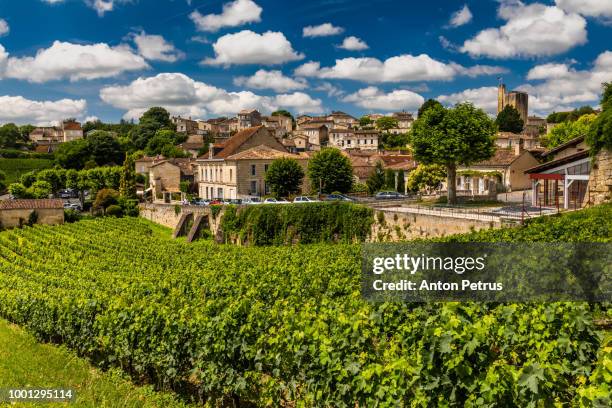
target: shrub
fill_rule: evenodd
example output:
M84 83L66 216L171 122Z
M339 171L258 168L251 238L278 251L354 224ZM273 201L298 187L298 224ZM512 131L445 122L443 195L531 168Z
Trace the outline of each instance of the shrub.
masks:
M123 216L123 212L122 208L118 205L113 204L107 207L105 213L106 216L122 217Z
M100 209L104 210L111 205L115 205L118 204L119 194L116 190L112 189L105 188L98 191L93 205L93 210L100 210Z
M71 223L79 221L82 217L81 213L79 211L72 209L65 209L64 212L64 222L69 223Z

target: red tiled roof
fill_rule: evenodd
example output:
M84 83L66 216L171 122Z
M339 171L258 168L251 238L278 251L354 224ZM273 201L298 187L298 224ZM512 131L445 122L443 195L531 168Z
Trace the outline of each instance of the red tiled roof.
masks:
M490 158L474 164L474 166L489 166L493 167L500 166L505 166L509 165L516 160L519 156L515 154L514 149L502 149L498 148L495 152L495 154Z
M68 130L82 130L81 125L79 122L64 122L63 125L63 129Z
M234 154L236 150L250 138L260 130L265 129L263 126L254 127L248 128L238 132L222 144L222 150L213 157L217 158L226 158Z
M297 155L275 149L266 145L260 145L249 149L235 154L226 158L229 160L243 160L250 159L248 160L267 159L288 158L301 159L300 155Z
M0 201L0 210L23 209L63 209L63 200L59 199L17 199L13 200L4 200Z

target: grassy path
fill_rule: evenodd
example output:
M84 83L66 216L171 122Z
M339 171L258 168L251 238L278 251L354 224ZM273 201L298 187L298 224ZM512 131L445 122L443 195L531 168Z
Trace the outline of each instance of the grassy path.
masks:
M162 408L187 407L169 394L155 392L149 387L138 387L123 378L116 372L102 372L64 348L51 345L38 343L34 337L19 327L0 319L0 388L70 388L76 391L76 400L72 403L62 403L42 404L47 406L94 407L99 408L114 407L158 407ZM16 407L41 407L39 403L19 403L9 406Z

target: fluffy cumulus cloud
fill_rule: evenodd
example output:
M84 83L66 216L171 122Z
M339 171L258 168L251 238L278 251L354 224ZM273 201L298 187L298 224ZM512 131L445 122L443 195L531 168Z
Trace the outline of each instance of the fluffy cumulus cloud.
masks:
M385 93L381 89L371 86L360 90L343 98L343 102L351 102L363 108L371 110L407 110L409 111L418 109L424 102L424 98L418 94L408 90L395 90L389 93Z
M56 41L48 48L38 50L34 57L9 57L2 47L0 51L0 78L3 77L26 80L30 82L40 83L52 80L68 79L72 81L112 77L127 71L141 70L149 67L144 58L134 53L130 47L123 45L112 47L104 43L85 45Z
M260 22L261 18L262 8L251 0L236 0L232 2L224 4L221 14L215 14L203 15L196 10L189 15L190 19L195 23L196 27L199 31L215 32L224 27L237 27L249 23Z
M603 17L605 18L612 17L612 2L607 0L555 0L556 5L566 11L569 12L581 14L585 16L596 17Z
M449 23L449 27L458 27L467 24L472 20L473 16L468 6L464 5L461 9L452 14Z
M6 20L0 18L0 36L3 36L9 33L10 29L9 25Z
M259 34L249 30L244 30L237 33L227 34L221 37L212 45L215 53L215 58L204 59L203 64L208 65L222 65L227 66L235 64L250 64L273 65L281 64L292 61L303 59L304 55L295 51L291 44L281 32L275 32L269 31L262 34Z
M435 98L445 105L450 106L463 102L471 102L476 106L484 110L491 115L496 114L497 106L497 87L483 87L479 88L467 89L463 91L446 95L441 95Z
M504 68L479 65L467 68L455 63L445 63L434 59L425 54L416 55L402 55L389 58L384 61L374 58L347 58L335 60L335 65L328 67L321 67L319 62L308 62L295 69L296 76L313 77L328 79L349 79L371 83L394 82L404 82L438 80L448 81L459 75L465 75L472 76L493 74L505 72Z
M339 47L340 48L351 51L358 51L368 49L369 47L366 42L365 42L357 37L353 36L350 36L345 38L343 42Z
M97 12L101 18L106 12L112 11L117 3L127 3L133 0L83 0L86 4ZM44 2L50 4L57 4L65 2L65 0L41 0Z
M261 96L249 91L231 92L195 80L181 73L162 73L155 76L137 79L127 85L121 86L109 86L101 89L100 96L105 103L126 111L124 118L128 119L137 118L151 106L163 106L172 113L200 117L207 115L231 115L243 109L255 108L266 114L279 108L285 108L299 112L319 113L321 109L321 101L313 99L303 93L283 94L273 97Z
M562 53L576 46L587 43L586 20L581 16L573 12L567 12L560 8L537 3L526 5L519 1L510 2L504 1L498 9L498 16L507 22L502 26L498 28L489 28L481 31L473 38L466 40L460 50L475 57L486 56L496 58L547 56Z
M343 28L335 26L330 23L325 23L315 26L308 26L303 28L303 37L320 37L336 35L341 33L345 30Z
M308 85L304 79L295 79L285 76L281 71L277 70L267 71L263 69L260 69L253 75L249 77L242 76L234 79L234 84L238 86L244 86L255 89L271 89L277 92L288 92L286 91L305 89Z
M138 50L139 54L148 60L155 60L167 62L174 62L183 57L184 57L184 53L176 49L173 44L168 42L160 35L149 35L144 32L134 35L134 42Z
M30 100L20 96L6 96L0 96L0 122L5 123L12 122L20 124L31 123L39 125L47 125L63 118L72 117L82 117L86 110L87 105L85 99L76 100L68 99L64 99L53 101L40 101Z
M313 89L316 91L325 92L328 96L329 97L338 97L344 95L345 93L343 90L336 86L328 82L322 82L322 83Z
M612 78L612 51L603 51L595 60L590 69L582 70L577 70L566 64L546 64L533 67L528 74L533 79L543 79L537 84L526 84L516 88L528 92L530 109L535 113L544 114L554 110L558 111L584 104L596 105L601 95L601 87L603 82L610 82Z

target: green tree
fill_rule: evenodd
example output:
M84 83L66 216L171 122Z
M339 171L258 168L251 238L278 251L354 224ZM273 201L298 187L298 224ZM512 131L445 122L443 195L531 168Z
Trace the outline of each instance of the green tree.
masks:
M446 167L447 175L447 195L449 204L456 204L456 170L458 165L467 165L490 158L494 152L494 141L496 130L495 124L484 111L475 107L470 103L459 103L454 108L448 109L438 106L426 110L415 122L413 126L411 139L415 160L425 164L439 164Z
M496 122L499 130L505 132L519 133L523 130L524 126L524 122L519 113L514 107L510 105L506 105L502 111L497 115Z
M573 122L569 121L557 124L544 139L548 148L553 148L579 136L586 136L589 132L591 126L598 116L594 114L587 114L582 116L577 120Z
M104 211L108 207L112 205L117 205L119 197L119 193L115 190L110 188L99 189L95 197L95 200L93 204L93 208L97 210L103 209Z
M359 123L360 127L364 128L368 128L373 126L374 122L369 116L363 116L359 119Z
M285 110L278 110L273 112L272 112L271 116L285 116L290 118L293 119L293 116L289 111Z
M138 149L144 149L150 139L154 137L158 131L163 129L168 130L174 130L168 111L161 107L153 107L146 111L139 119L139 124L130 131L130 137L134 145Z
M136 184L135 162L132 155L126 153L122 168L119 191L120 196L126 198L136 198L136 191L135 182Z
M36 172L32 171L25 173L20 176L20 183L24 185L25 187L29 187L36 181L37 177Z
M406 183L404 170L399 170L397 176L397 191L401 193L401 194L405 194L406 192Z
M12 123L8 123L0 127L0 146L5 147L14 147L17 143L17 142L21 140L21 134L18 127Z
M28 124L27 125L23 125L19 127L19 131L21 136L21 141L25 142L29 141L29 135L35 128L35 126Z
M420 117L427 110L433 107L442 107L441 103L434 99L428 99L428 100L424 102L418 110L417 118L418 117Z
M445 167L437 164L429 165L419 164L417 168L410 172L408 176L407 185L408 190L414 192L425 190L429 191L440 187L442 182L446 179L446 173L444 168Z
M314 154L309 162L308 171L308 176L313 190L318 190L322 193L328 194L337 191L342 193L346 193L350 191L353 183L353 175L352 166L349 158L343 155L338 149L332 148L324 148Z
M13 198L18 199L28 198L26 185L25 187L22 183L13 183L8 186L8 192Z
M27 189L27 196L36 199L41 199L48 198L51 193L52 195L52 186L49 182L40 180L33 183L32 186Z
M385 188L389 190L395 191L396 189L395 182L396 184L395 176L395 172L391 169L386 169L385 172Z
M101 130L96 130L89 135L86 139L89 145L89 150L91 154L91 158L95 161L97 165L101 166L109 164L116 164L121 163L125 153L122 149L121 145L113 134L109 132Z
M397 128L399 126L399 122L396 118L384 116L376 120L376 128L382 131L387 131L391 129Z
M91 153L89 144L86 139L80 139L60 144L58 148L54 153L55 161L61 167L69 169L82 169L87 161L91 159Z
M52 194L65 187L66 181L66 170L59 168L54 168L50 169L44 169L40 171L36 174L36 181L43 181L48 183L50 187ZM34 186L35 182L31 184Z
M287 197L292 194L297 194L300 190L304 176L304 172L301 166L296 160L288 158L281 158L273 161L270 165L265 175L265 181L276 198Z
M383 163L381 160L378 160L375 165L374 171L371 173L366 181L367 189L368 193L372 195L379 191L384 187L385 183L385 173Z
M586 137L586 142L591 147L590 151L593 156L603 149L612 150L612 83L604 83L601 102L602 111L592 123Z

